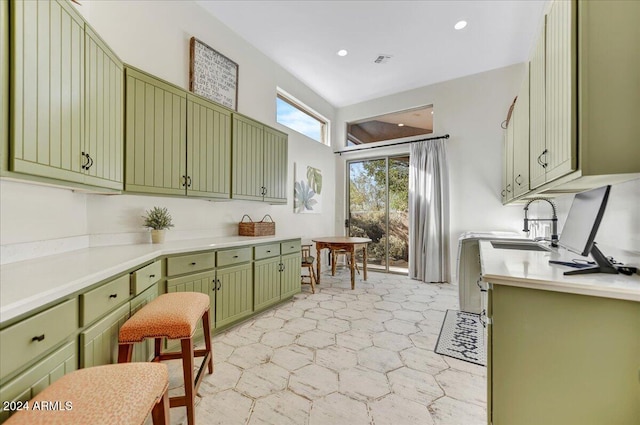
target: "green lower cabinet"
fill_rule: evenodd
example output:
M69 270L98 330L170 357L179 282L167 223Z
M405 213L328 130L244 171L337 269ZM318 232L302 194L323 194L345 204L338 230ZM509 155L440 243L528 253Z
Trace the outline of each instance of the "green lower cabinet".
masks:
M167 293L180 292L199 292L208 295L211 301L210 308L210 314L211 328L213 328L215 305L214 283L216 278L216 273L214 269L210 271L191 274L185 276L169 279L167 279ZM199 323L195 334L195 338L203 338L202 323Z
M150 302L158 297L158 284L155 284L131 300L130 305L130 317ZM154 343L153 339L148 339L143 342L135 344L132 357L132 361L137 362L145 362L150 360L154 355Z
M218 269L216 273L215 310L215 328L223 327L250 315L253 313L253 272L251 263L247 263L241 265L225 268Z
M278 257L256 261L254 263L254 309L257 311L268 307L280 301L281 290L280 279L280 275L281 263L279 255Z
M118 357L118 335L121 327L129 317L130 311L129 303L126 303L90 327L80 333L80 367L82 368L117 363Z
M12 412L5 409L5 403L9 403L9 407L11 407L11 402L24 402L34 397L44 389L62 376L77 369L77 354L75 341L71 341L30 368L25 371L9 382L0 387L0 402L2 406L0 410L0 423L6 421Z
M488 421L494 425L559 424L563 425L640 424L640 303L636 302L523 288L494 284L489 293L490 319L488 361Z
M281 277L281 299L289 298L298 293L301 292L301 255L299 252L294 254L285 255L281 257L282 266Z

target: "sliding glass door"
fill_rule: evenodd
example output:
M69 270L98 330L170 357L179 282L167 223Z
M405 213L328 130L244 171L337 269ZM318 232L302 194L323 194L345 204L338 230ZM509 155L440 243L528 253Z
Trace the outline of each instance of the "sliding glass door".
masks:
M350 236L371 238L368 250L368 265L370 269L390 272L407 273L408 269L408 191L409 157L405 156L389 157L352 161L348 162L349 179L348 202L348 232ZM362 262L360 253L356 261Z

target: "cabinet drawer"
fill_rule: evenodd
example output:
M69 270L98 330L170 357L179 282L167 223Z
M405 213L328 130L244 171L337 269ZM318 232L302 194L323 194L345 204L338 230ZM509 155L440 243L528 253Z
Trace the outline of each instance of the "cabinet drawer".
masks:
M281 242L281 254L283 255L293 253L297 253L301 251L301 241L299 240L295 240L291 241Z
M53 353L47 356L30 368L25 371L9 382L2 386L0 393L0 402L4 406L5 402L17 401L24 402L33 398L48 386L63 376L77 369L76 346L75 341L71 341ZM5 422L12 413L11 411L0 409L0 423Z
M241 248L239 249L234 249L230 250L218 251L217 256L217 266L219 267L251 261L252 257L252 248Z
M42 354L62 341L77 329L78 319L78 303L76 297L42 312L0 331L0 379Z
M131 274L131 295L137 295L141 293L146 289L161 279L161 261L158 260L132 273Z
M80 326L85 326L124 302L129 298L130 284L129 275L125 275L116 279L97 288L80 295L80 319Z
M170 276L199 271L215 267L215 252L208 252L200 254L193 254L167 258L167 275Z
M257 260L268 258L280 255L280 244L276 243L275 244L263 245L254 247L254 259Z

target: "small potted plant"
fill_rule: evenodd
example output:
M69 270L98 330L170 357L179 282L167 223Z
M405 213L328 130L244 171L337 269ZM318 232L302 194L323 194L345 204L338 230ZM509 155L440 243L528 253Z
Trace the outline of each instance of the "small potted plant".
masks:
M166 229L174 226L172 223L172 218L166 207L154 207L150 210L146 211L146 215L144 217L144 227L152 229L151 231L152 243L164 243Z

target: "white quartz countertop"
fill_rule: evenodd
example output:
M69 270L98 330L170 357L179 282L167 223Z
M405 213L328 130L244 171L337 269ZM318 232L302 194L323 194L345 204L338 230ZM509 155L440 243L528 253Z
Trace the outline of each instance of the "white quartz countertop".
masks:
M585 258L561 248L552 248L552 252L493 248L490 240L480 241L481 264L483 280L489 283L594 296L635 301L640 302L640 275L636 274L629 276L621 274L589 274L564 276L564 271L575 269L566 266L549 264L548 260L569 261L576 258Z
M226 237L190 240L173 241L162 244L125 245L88 248L0 266L0 324L25 313L75 293L92 285L162 256L169 255L288 240L295 237L259 237L232 236Z

